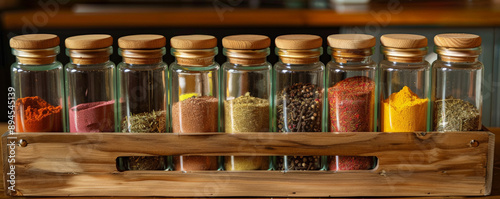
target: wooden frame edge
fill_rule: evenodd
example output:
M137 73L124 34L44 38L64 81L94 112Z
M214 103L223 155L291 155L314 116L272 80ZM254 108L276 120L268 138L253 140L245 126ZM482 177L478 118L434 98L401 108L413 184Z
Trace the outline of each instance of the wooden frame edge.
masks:
M488 143L489 149L488 147L487 162L488 160L486 171L485 192L484 196L490 195L492 190L493 182L494 159L495 145L495 134L488 130L489 138Z

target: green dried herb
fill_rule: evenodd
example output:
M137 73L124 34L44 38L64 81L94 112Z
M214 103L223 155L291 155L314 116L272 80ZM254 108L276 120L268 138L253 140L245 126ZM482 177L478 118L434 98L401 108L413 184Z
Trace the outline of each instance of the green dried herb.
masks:
M165 157L159 156L131 156L128 163L129 165L129 170L162 170L166 169L164 167Z
M225 132L228 133L257 132L269 132L270 128L269 114L270 106L269 100L250 96L249 91L244 95L231 100L225 101L224 105L225 115ZM225 166L226 170L256 170L266 168L268 165L268 157L262 157L258 156L254 157L250 156L238 156L234 157L227 156L225 160Z
M122 122L122 132L127 133L166 133L166 111L153 111L151 112L146 112L133 115L129 117L125 117Z
M122 132L127 133L166 133L166 111L153 111L151 112L146 112L132 115L129 117L124 117L122 124ZM164 167L165 158L161 156L133 156L128 158L128 166L129 170L163 170L165 166Z
M450 97L443 100L436 100L434 104L434 122L433 126L435 131L472 131L480 129L480 113L478 109L472 104L466 101Z
M225 132L228 133L251 132L269 132L269 100L260 98L252 97L248 91L244 96L241 96L232 100L225 101L224 105L225 113Z

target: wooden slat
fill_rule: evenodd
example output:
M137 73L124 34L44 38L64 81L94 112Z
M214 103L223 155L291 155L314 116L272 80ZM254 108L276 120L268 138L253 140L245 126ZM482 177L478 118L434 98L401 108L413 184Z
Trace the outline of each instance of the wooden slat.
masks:
M311 11L304 13L308 25L313 26L365 26L366 31L381 31L378 29L389 26L412 26L416 25L447 26L471 27L492 26L496 26L500 25L500 11L496 7L484 8L459 9L453 8L438 8L428 7L424 8L420 7L415 8L410 6L403 6L403 10L396 12L388 9L374 10L368 10L365 12L352 12L338 13L329 10Z
M45 196L49 195L62 196L115 196L170 196L187 197L230 196L306 197L353 196L425 196L484 195L484 183L479 176L468 176L467 171L458 175L437 173L414 173L410 175L403 171L393 171L385 172L383 176L378 172L349 172L343 173L321 172L296 172L282 173L277 171L249 172L190 172L186 173L174 172L167 174L160 172L126 172L110 174L82 174L78 173L54 176L50 175L40 175L35 172L22 174L19 178L29 177L33 179L19 181L19 192L27 196ZM37 189L23 189L28 185Z
M7 179L7 173L8 173L10 169L10 165L8 161L9 153L10 151L8 145L7 147L8 141L9 139L5 136L9 133L6 133L2 138L1 144L2 142L2 150L1 152L3 160L2 163L3 179L4 185L3 183L4 190L7 190L7 183L6 185Z
M500 147L496 147L495 150L495 158L493 181L492 187L492 191L490 196L482 197L484 199L496 199L500 197L500 183L496 183L500 181ZM440 197L431 197L434 199L468 199L471 198L466 196L458 197L453 197L444 196ZM15 197L22 199L58 199L62 197ZM488 129L495 134L500 136L500 128L496 128L493 127ZM0 123L0 132L4 132L8 129L6 123ZM0 198L4 199L13 198L5 195L4 190L0 190ZM85 198L100 199L109 199L109 197L87 197ZM137 199L137 197L132 197L118 197L121 199ZM420 199L423 197L404 197L404 199ZM63 197L66 198L81 199L81 197ZM500 144L500 139L495 141L497 146ZM224 199L235 199L233 198L229 198L225 197ZM150 198L160 198L158 197L147 197ZM4 146L0 149L3 151ZM390 198L395 199L394 196ZM186 199L184 198L177 198L180 199ZM178 199L176 198L170 198L173 199ZM306 198L309 199L313 199L313 198ZM271 199L270 197L266 199ZM318 199L319 198L314 198L314 199ZM4 184L3 182L0 183Z
M36 28L75 28L98 27L132 27L136 28L141 27L181 27L190 26L197 27L220 26L272 26L276 25L283 26L297 26L304 25L305 22L300 10L287 10L277 11L272 9L256 10L247 9L235 11L229 11L227 10L218 12L214 9L167 9L163 11L141 12L79 13L75 13L70 10L62 10L58 12L43 23L32 19L44 11L40 10L10 11L3 14L3 25L5 29L11 29L30 28L30 25Z
M489 193L491 188L491 170L493 134L483 131L476 132L423 133L300 133L290 134L268 133L244 134L197 134L189 135L167 134L122 134L112 133L90 134L33 133L15 134L16 138L27 140L27 147L16 147L16 192L6 192L12 195L37 196L164 196L181 197L192 196L196 197L213 196L252 196L285 197L290 196L307 197L350 196L461 196L485 195ZM379 164L373 171L351 171L347 172L313 171L295 172L265 171L230 172L220 171L181 172L169 171L135 171L117 172L115 157L138 155L334 155L355 155L378 156ZM470 145L472 139L480 144L476 147ZM7 167L4 147L4 172ZM7 135L1 140L6 143Z
M488 153L487 158L488 158L487 162L486 179L486 193L484 194L489 195L490 195L492 190L493 184L493 172L494 166L495 160L494 162L495 157L494 152L495 154L495 134L490 134L490 136L488 146Z
M128 27L183 27L187 26L195 27L244 26L365 26L371 30L389 26L414 25L464 26L469 27L500 26L500 4L472 6L440 7L422 5L408 5L404 4L397 6L389 7L390 2L386 4L377 4L364 9L351 11L340 9L311 10L307 9L251 9L227 7L221 8L173 8L153 9L149 11L121 11L114 9L108 12L76 13L69 9L61 9L50 13L42 9L34 10L21 10L7 11L2 14L3 27L8 30L23 29L29 31L33 28L57 28Z

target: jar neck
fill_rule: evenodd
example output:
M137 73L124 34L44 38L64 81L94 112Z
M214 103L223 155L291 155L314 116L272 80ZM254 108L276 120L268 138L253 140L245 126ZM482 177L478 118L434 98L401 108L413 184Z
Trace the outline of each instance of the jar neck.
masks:
M482 51L481 47L471 48L452 48L436 46L435 51L438 55L438 60L445 62L462 63L474 63L479 61L478 58Z
M384 59L391 62L412 63L421 63L425 62L425 56L427 53L427 47L419 48L410 48L406 49L398 48L393 48L389 47L381 46L381 50L384 55Z
M43 49L12 49L12 54L16 57L17 61L19 64L30 65L47 65L56 62L56 57L59 53L60 52L60 48L61 47L57 46L56 47Z
M283 49L277 48L276 49L276 55L278 55L280 59L280 61L286 64L312 64L318 62L319 62L319 58L322 54L323 53L323 49L324 48L320 47L319 48L300 50Z
M171 50L171 54L176 58L176 62L177 64L185 66L204 67L212 65L214 62L214 58L217 54L218 53L218 49L219 48L216 47L209 49L180 49L172 48Z
M365 64L371 62L371 55L373 54L374 48L358 49L344 49L328 47L328 54L332 56L332 61L339 63L356 63Z
M270 50L269 48L254 50L247 50L229 49L225 48L223 49L223 53L226 57L227 55L228 62L234 64L238 65L251 66L255 66L262 65L267 62L266 57L270 54Z
M136 64L140 65L151 64L157 64L162 62L163 61L162 57L164 56L166 52L165 48L155 49L122 49L120 48L118 52L122 57L123 58L123 62L127 64Z
M66 55L70 57L71 60L70 60L72 64L81 65L86 65L101 64L106 62L109 61L109 57L113 52L112 46L110 46L106 48L96 49L67 49L66 51Z

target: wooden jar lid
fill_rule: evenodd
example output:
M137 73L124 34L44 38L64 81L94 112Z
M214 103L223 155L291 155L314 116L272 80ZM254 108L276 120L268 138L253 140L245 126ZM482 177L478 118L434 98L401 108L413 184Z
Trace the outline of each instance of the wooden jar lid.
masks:
M118 40L118 46L123 49L157 49L165 47L166 43L166 39L164 36L160 35L143 34L141 35L133 35L121 37Z
M70 37L65 40L65 46L70 49L96 49L105 48L111 46L113 43L113 39L110 35L104 34L91 34L87 35L83 35L75 36Z
M371 48L375 46L376 44L376 40L374 36L365 34L335 34L328 36L327 40L330 47L344 49L362 49Z
M266 36L262 35L230 35L232 36L227 36L223 38L222 43L224 48L233 49L250 50L254 50L268 48L270 45L270 38Z
M213 48L217 46L217 40L214 36L208 35L183 35L179 36L176 36L171 38L170 42L172 48L183 49L206 49Z
M481 44L482 40L480 36L474 34L456 33L449 33L445 34L439 34L434 37L434 43L438 46L442 47L461 48L472 48L479 47Z
M399 48L420 48L427 47L427 39L425 36L412 34L386 34L381 36L381 41L382 45L386 47Z
M268 47L269 47L271 42L269 37L261 35L233 35L231 36L224 37L222 41L224 48L226 48L226 54L229 62L234 64L249 65L257 65L262 64L266 62L266 58L269 53Z
M10 39L10 44L11 48L18 49L40 49L51 48L55 47L59 45L60 41L58 36L53 34L26 34L28 35L24 35L16 36Z
M208 66L212 64L214 57L217 53L213 50L217 45L217 40L214 36L208 35L183 35L177 36L171 38L170 42L172 48L176 49L175 57L178 64L188 66Z
M113 39L110 35L104 34L92 34L90 35L82 35L70 37L65 40L65 44L69 51L68 55L72 58L71 62L75 64L88 65L103 63L107 62L112 51L108 47L112 45Z
M140 35L133 35L121 37L118 40L118 45L122 50L122 55L124 63L135 64L152 64L157 63L162 61L162 57L164 53L162 49L166 46L166 38L161 35L142 34Z
M284 35L278 36L275 40L276 46L279 48L283 49L298 50L302 50L318 48L322 46L322 38L316 35L298 34L294 34L296 35Z

